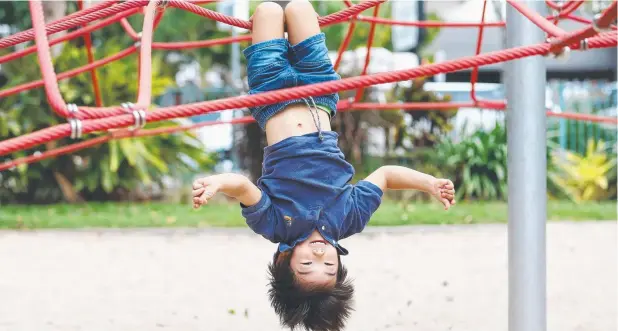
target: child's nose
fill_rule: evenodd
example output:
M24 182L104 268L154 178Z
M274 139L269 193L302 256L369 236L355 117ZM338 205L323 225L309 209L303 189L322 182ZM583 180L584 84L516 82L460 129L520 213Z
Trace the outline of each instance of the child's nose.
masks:
M319 257L320 257L324 255L324 250L323 248L315 247L317 248L313 248L313 254Z

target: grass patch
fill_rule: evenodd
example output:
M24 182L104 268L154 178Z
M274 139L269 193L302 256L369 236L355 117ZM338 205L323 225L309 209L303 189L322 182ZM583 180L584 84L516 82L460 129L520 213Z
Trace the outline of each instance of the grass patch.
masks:
M158 203L131 204L125 203L90 203L78 205L68 205L64 204L44 206L10 205L0 206L0 228L8 229L79 228L97 227L102 228L178 227L242 227L246 226L238 204L227 203L213 204L196 211L187 205ZM433 224L501 223L507 221L507 205L503 202L485 202L463 203L457 205L449 211L445 211L436 203L414 203L406 206L392 201L384 201L369 223L370 226L387 226ZM549 201L548 206L548 219L577 221L586 220L617 220L616 203L612 202L576 204L562 201Z

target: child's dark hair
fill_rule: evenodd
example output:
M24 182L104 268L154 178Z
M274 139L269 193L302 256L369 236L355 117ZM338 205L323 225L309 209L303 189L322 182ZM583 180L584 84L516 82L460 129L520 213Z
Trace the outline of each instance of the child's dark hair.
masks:
M341 331L352 310L351 306L354 288L350 280L347 280L347 270L342 264L339 256L337 278L334 287L302 287L297 283L295 275L290 266L291 252L280 253L276 252L272 263L268 265L270 280L269 298L274 309L280 319L281 324L293 330L297 327L303 327L307 330L320 331Z

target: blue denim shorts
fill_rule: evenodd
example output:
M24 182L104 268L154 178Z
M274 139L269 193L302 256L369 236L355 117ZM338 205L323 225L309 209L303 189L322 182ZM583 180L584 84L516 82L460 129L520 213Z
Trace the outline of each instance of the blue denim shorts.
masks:
M335 72L326 47L324 34L320 33L304 40L296 45L290 45L287 39L274 39L251 45L243 51L247 61L247 69L249 88L249 94L256 94L276 90L340 79L339 75ZM283 102L250 108L251 113L263 130L267 121L273 116L291 104L304 103L303 99L296 99ZM333 112L331 116L335 115L337 103L339 99L338 93L312 97L316 104L328 108Z

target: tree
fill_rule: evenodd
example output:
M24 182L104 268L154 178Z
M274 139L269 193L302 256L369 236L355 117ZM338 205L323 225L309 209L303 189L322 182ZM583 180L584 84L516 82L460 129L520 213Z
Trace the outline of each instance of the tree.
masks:
M193 134L187 132L149 138L129 139L115 141L89 149L28 165L21 165L10 171L3 172L0 178L0 202L55 202L61 200L75 202L82 199L101 200L125 198L140 186L160 183L165 175L177 177L209 168L212 164L212 158L204 152L204 147ZM0 100L0 136L3 140L54 125L66 121L54 114L47 103L44 89L36 89ZM135 57L128 57L97 70L105 105L117 104L135 99L137 92L137 62ZM68 80L58 83L65 102L91 106L95 105L90 75L84 74ZM33 55L3 64L1 73L12 86L39 79L40 74L38 65L32 65ZM56 72L62 72L87 63L86 53L79 39L65 45L54 61ZM172 75L163 59L163 53L154 53L152 66L153 78L152 92L155 96L163 92L164 88L173 84ZM122 37L112 38L113 34L105 38L95 36L94 42L96 59L120 51L126 43L122 42ZM24 12L24 3L15 2L10 4L2 3L0 16ZM47 149L72 143L68 138L30 150L14 153L11 157L25 156L43 148ZM16 18L12 30L23 30L29 25L19 26L23 21ZM151 124L147 127L175 124L174 120L168 122ZM3 83L0 88L8 87L9 83ZM11 50L2 50L1 54Z
M445 110L428 108L424 110L405 111L412 119L412 125L408 127L403 126L398 129L395 147L403 147L403 139L407 137L411 138L414 147L432 147L437 143L440 137L452 130L452 125L448 122L455 114L458 109L454 108ZM451 101L449 96L441 97L432 92L423 89L426 80L425 76L420 78L412 79L410 88L397 88L393 91L394 96L393 100L405 102L447 102Z

